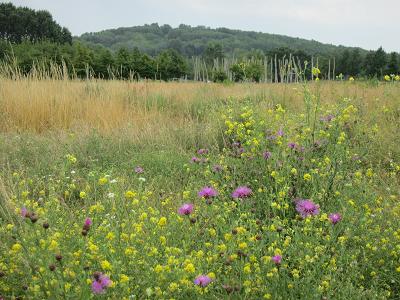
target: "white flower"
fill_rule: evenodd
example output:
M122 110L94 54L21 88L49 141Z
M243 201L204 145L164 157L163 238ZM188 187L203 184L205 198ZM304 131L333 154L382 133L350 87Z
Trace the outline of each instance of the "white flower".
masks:
M143 177L139 177L139 179L138 177L139 181L145 182L147 180Z
M110 192L109 194L108 192L108 198L114 198L115 196L115 194Z

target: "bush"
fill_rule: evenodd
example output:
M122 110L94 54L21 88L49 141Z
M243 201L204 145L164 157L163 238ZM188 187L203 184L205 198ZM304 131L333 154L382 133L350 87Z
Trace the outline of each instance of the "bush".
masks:
M227 80L228 79L227 75L224 71L220 70L217 70L213 72L212 77L214 82L223 82Z

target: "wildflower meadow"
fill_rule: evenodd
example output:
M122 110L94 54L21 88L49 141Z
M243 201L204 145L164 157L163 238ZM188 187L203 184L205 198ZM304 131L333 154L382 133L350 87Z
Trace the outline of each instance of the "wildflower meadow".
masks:
M15 81L1 78L0 105L1 119L0 161L0 299L350 299L400 299L400 153L398 145L400 117L400 85L396 82L322 82L282 85L260 84L127 83L114 81L62 81L22 79ZM37 104L19 110L17 104L25 100Z

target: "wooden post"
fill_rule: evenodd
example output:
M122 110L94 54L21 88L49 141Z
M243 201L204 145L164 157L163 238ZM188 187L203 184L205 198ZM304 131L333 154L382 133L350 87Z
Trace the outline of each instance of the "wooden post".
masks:
M329 57L328 66L328 80L330 80L330 77L331 73L330 75L331 69L331 62Z
M270 71L271 77L270 82L273 83L273 60L271 57L270 62Z

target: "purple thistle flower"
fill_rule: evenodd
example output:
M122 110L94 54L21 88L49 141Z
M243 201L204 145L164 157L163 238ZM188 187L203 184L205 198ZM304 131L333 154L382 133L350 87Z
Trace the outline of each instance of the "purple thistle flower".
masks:
M296 201L296 208L297 212L301 215L302 218L306 218L306 217L315 215L319 214L319 205L317 205L310 200L308 199L300 199Z
M28 213L28 211L26 207L22 207L20 211L21 216L23 217L27 217Z
M186 203L182 205L178 210L178 214L183 215L189 215L193 212L194 206L194 205L190 203Z
M333 213L329 215L329 220L330 218L331 223L335 225L336 224L340 221L341 221L342 217L340 213Z
M90 227L92 224L92 220L90 218L86 218L84 224L86 226Z
M92 292L95 294L101 294L105 292L100 282L96 281L95 279L92 283L91 288L92 286Z
M94 275L94 279L92 283L92 292L95 294L101 294L105 293L105 289L110 286L111 286L112 282L109 277L99 272L96 272Z
M289 144L288 142L288 146L290 149L294 149L298 146L297 145L296 143L290 142Z
M191 162L194 163L200 163L201 161L201 159L195 156L194 155L191 159Z
M212 280L209 276L205 275L200 275L195 278L194 283L195 284L202 287L206 287L208 285L212 282Z
M218 193L213 187L204 187L198 192L198 196L201 197L208 199L214 197L215 197L219 194Z
M83 226L83 232L87 233L89 231L92 224L92 220L90 218L86 218Z
M284 134L284 130L283 132L282 128L280 128L277 133L277 136L282 137Z
M272 156L272 153L268 151L265 151L263 154L263 158L267 160L268 159Z
M252 190L249 188L245 186L240 186L232 193L232 197L235 198L245 198L249 197L252 193Z
M277 265L279 265L281 263L282 257L281 255L276 255L271 258L273 262Z
M144 171L144 169L140 166L136 166L134 170L136 174L142 174Z
M207 149L199 149L197 152L197 154L201 155L206 154L208 154L209 150Z

